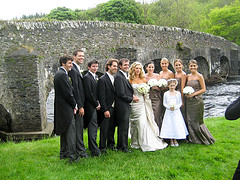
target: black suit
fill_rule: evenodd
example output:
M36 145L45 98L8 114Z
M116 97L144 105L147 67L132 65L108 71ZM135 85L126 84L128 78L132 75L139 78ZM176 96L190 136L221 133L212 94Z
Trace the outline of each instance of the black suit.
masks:
M128 134L129 125L130 105L131 101L132 103L133 97L133 92L134 92L132 87L128 80L126 78L124 74L120 71L119 71L116 76L114 82L116 94L115 108L116 116L115 116L117 121L118 127L118 137L117 148L123 150L128 150Z
M83 108L84 106L85 97L84 93L83 82L83 77L75 64L73 62L73 66L71 70L71 71L68 72L68 74L72 81L72 83L74 90L73 94L78 106L78 109ZM79 110L74 116L75 116L76 135L76 150L77 154L78 154L85 157L87 154L85 150L85 148L83 140L83 117L81 117L77 114L79 114Z
M105 150L106 148L106 143L108 148L114 148L115 144L114 135L115 131L114 118L114 111L113 104L115 100L115 92L114 87L107 73L104 74L99 80L97 84L97 91L98 99L100 103L101 107L101 112L103 117L104 117L100 127L100 141L99 145L101 150ZM110 113L110 118L105 118L103 113L107 111L111 112Z
M84 77L83 79L85 96L85 103L84 108L85 106L84 125L86 127L88 127L88 138L89 150L90 150L92 155L99 155L100 153L100 151L96 142L97 134L97 130L98 126L97 121L97 112L96 108L98 107L99 103L97 99L97 83L93 76L89 71Z
M68 155L70 159L74 159L75 157L75 128L74 109L76 105L76 103L75 99L73 95L73 88L69 79L69 77L64 70L65 69L60 68L56 73L54 77L55 101L54 99L54 130L57 135L60 135L60 142L61 146L60 153L60 158L64 158L67 156L67 152L68 150Z
M240 118L240 97L228 106L225 112L225 118L229 120L238 120L236 119ZM233 180L239 180L240 178L240 159L239 162L233 177Z

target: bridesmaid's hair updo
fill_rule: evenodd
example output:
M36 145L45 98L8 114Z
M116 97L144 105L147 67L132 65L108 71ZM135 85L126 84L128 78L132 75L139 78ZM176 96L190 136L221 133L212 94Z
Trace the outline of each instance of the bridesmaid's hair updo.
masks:
M135 67L137 66L141 66L141 71L139 77L140 79L144 79L145 77L145 75L142 64L139 62L134 62L131 66L129 72L129 78L131 81L135 79L136 76L135 71Z
M190 64L194 64L198 65L197 61L195 60L190 60L189 62L189 66Z
M182 60L180 59L176 59L174 62L174 66L176 62L178 62L182 64L183 64Z
M153 64L155 66L154 62L152 61L148 61L145 65L145 67L148 67L149 64Z
M167 61L169 65L169 60L168 59L164 57L164 58L161 59L160 63L164 61Z
M177 86L178 85L178 81L175 79L170 79L166 82L168 83L168 87L171 83L173 83Z

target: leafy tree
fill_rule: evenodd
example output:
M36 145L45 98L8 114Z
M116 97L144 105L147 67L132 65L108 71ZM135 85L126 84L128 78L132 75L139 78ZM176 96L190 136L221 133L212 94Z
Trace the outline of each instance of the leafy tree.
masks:
M100 20L111 21L119 22L136 23L141 23L143 20L142 10L140 4L136 2L133 0L111 0L106 3L104 3L101 10L100 11Z
M95 7L97 8L93 8L88 10L77 10L77 9L75 10L76 16L77 19L80 20L87 20L92 21L99 20L100 18L100 12L102 8L103 4L102 2L102 4L99 4Z
M223 37L229 40L230 41L240 45L240 23L239 19L240 15L240 4L239 0L236 0L235 2L228 6L224 6L223 8L214 8L209 14L207 19L203 20L201 24L202 28L203 31L219 36Z
M51 10L51 11L46 17L50 19L63 20L76 20L76 13L72 10L68 8L64 7L58 7L58 8Z

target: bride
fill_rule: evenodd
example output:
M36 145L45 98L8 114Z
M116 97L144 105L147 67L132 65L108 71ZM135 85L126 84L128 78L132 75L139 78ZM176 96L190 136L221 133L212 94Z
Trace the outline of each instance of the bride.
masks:
M144 90L149 88L146 83L146 81L144 73L142 64L138 62L134 62L131 66L129 71L129 75L130 83L131 83L134 90L134 96L137 96L139 100L138 102L132 102L131 106L130 123L131 143L131 147L134 148L141 148L142 151L153 151L165 148L167 145L159 136L159 129L154 119L154 116L151 103L148 92L144 92ZM147 87L145 88L141 88L145 86Z

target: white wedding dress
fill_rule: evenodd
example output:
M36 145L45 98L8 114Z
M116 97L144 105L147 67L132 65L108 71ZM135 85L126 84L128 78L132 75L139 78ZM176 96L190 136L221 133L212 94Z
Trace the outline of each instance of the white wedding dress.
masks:
M152 108L151 101L149 98L149 94L144 95L138 92L136 88L140 85L138 84L132 84L134 91L134 95L138 97L140 101L136 103L134 102L131 103L130 125L131 141L131 147L136 149L141 148L142 151L153 151L165 148L168 144L163 141L159 136L159 129L154 119L154 116Z

